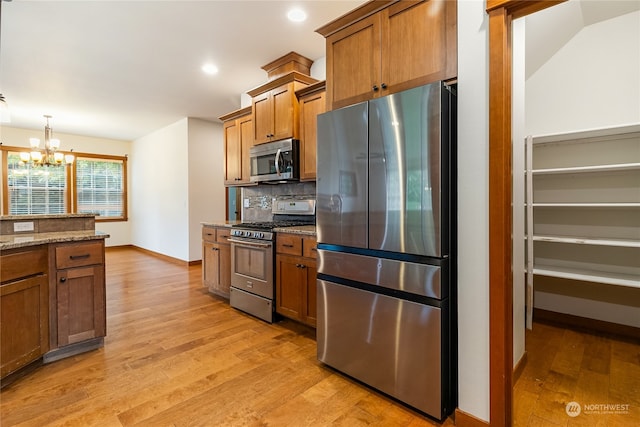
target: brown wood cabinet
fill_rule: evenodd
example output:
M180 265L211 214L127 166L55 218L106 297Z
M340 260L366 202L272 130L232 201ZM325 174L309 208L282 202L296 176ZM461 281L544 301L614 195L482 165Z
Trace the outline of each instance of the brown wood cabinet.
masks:
M249 151L250 147L253 146L253 122L252 118L251 107L247 107L220 117L223 122L224 142L224 184L228 186L245 185L250 184L250 174Z
M316 300L317 302L316 289L317 264L316 259L316 237L284 233L278 233L276 237L276 311L283 316L299 321L315 328L317 321Z
M316 161L317 139L317 115L326 112L326 87L325 82L320 82L298 91L297 94L299 100L300 116L300 181L316 180Z
M202 232L203 248L202 246L203 256L202 277L203 285L212 293L228 299L230 295L231 273L231 258L230 245L228 241L230 234L230 229L227 227L216 227L204 226Z
M0 256L0 275L2 282L0 286L0 377L4 378L8 375L39 359L49 348L49 321L48 317L49 309L49 288L47 256L47 245L30 248L8 251Z
M52 245L53 264L55 273L51 275L55 280L55 295L52 295L56 329L51 338L51 348L62 347L106 336L106 309L104 255L104 240L99 241L79 242Z
M423 0L419 1L384 1L367 3L316 31L326 37L327 107L334 109L437 81L455 78L457 74L457 44L456 23L457 5L455 0Z
M297 72L291 72L275 79L248 92L252 98L253 130L254 143L257 144L289 138L299 138L299 109L298 102L295 92L300 89L318 81L304 74Z

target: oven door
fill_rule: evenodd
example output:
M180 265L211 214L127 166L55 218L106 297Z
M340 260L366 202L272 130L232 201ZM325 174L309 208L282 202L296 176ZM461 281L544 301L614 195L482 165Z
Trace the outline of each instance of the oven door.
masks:
M228 239L231 243L231 286L244 291L264 297L270 300L274 299L274 281L273 242L247 239L233 239Z

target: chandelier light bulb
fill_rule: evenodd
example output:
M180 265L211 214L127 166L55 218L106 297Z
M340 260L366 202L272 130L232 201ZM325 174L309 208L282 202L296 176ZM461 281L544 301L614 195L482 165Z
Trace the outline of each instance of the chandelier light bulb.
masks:
M30 138L30 144L31 148L39 148L40 142L41 141L37 138Z

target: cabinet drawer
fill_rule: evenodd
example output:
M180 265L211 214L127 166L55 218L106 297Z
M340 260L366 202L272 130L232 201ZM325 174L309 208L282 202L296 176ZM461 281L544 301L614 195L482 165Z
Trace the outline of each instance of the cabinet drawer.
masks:
M0 258L0 275L2 282L7 282L16 279L46 272L47 270L47 252L46 247L41 247L37 249L24 250L8 254L3 254Z
M216 242L216 229L212 227L203 227L202 230L202 240L209 242Z
M216 231L216 240L218 243L222 243L229 244L228 240L230 237L230 229L225 227L223 228L218 228Z
M99 241L95 242L57 246L55 249L56 269L63 269L98 264L103 264L103 242Z
M301 256L302 254L302 237L297 235L287 234L277 234L276 239L276 249L278 253Z
M303 256L309 258L316 259L317 257L317 243L316 238L312 237L304 237L303 240Z

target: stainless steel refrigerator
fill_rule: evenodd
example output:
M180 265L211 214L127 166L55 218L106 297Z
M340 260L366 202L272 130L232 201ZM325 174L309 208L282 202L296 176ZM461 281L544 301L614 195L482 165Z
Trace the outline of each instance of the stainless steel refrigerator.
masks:
M456 299L456 165L456 104L455 87L439 82L318 115L317 172L318 293L317 350L320 361L439 420L450 414L457 404Z

